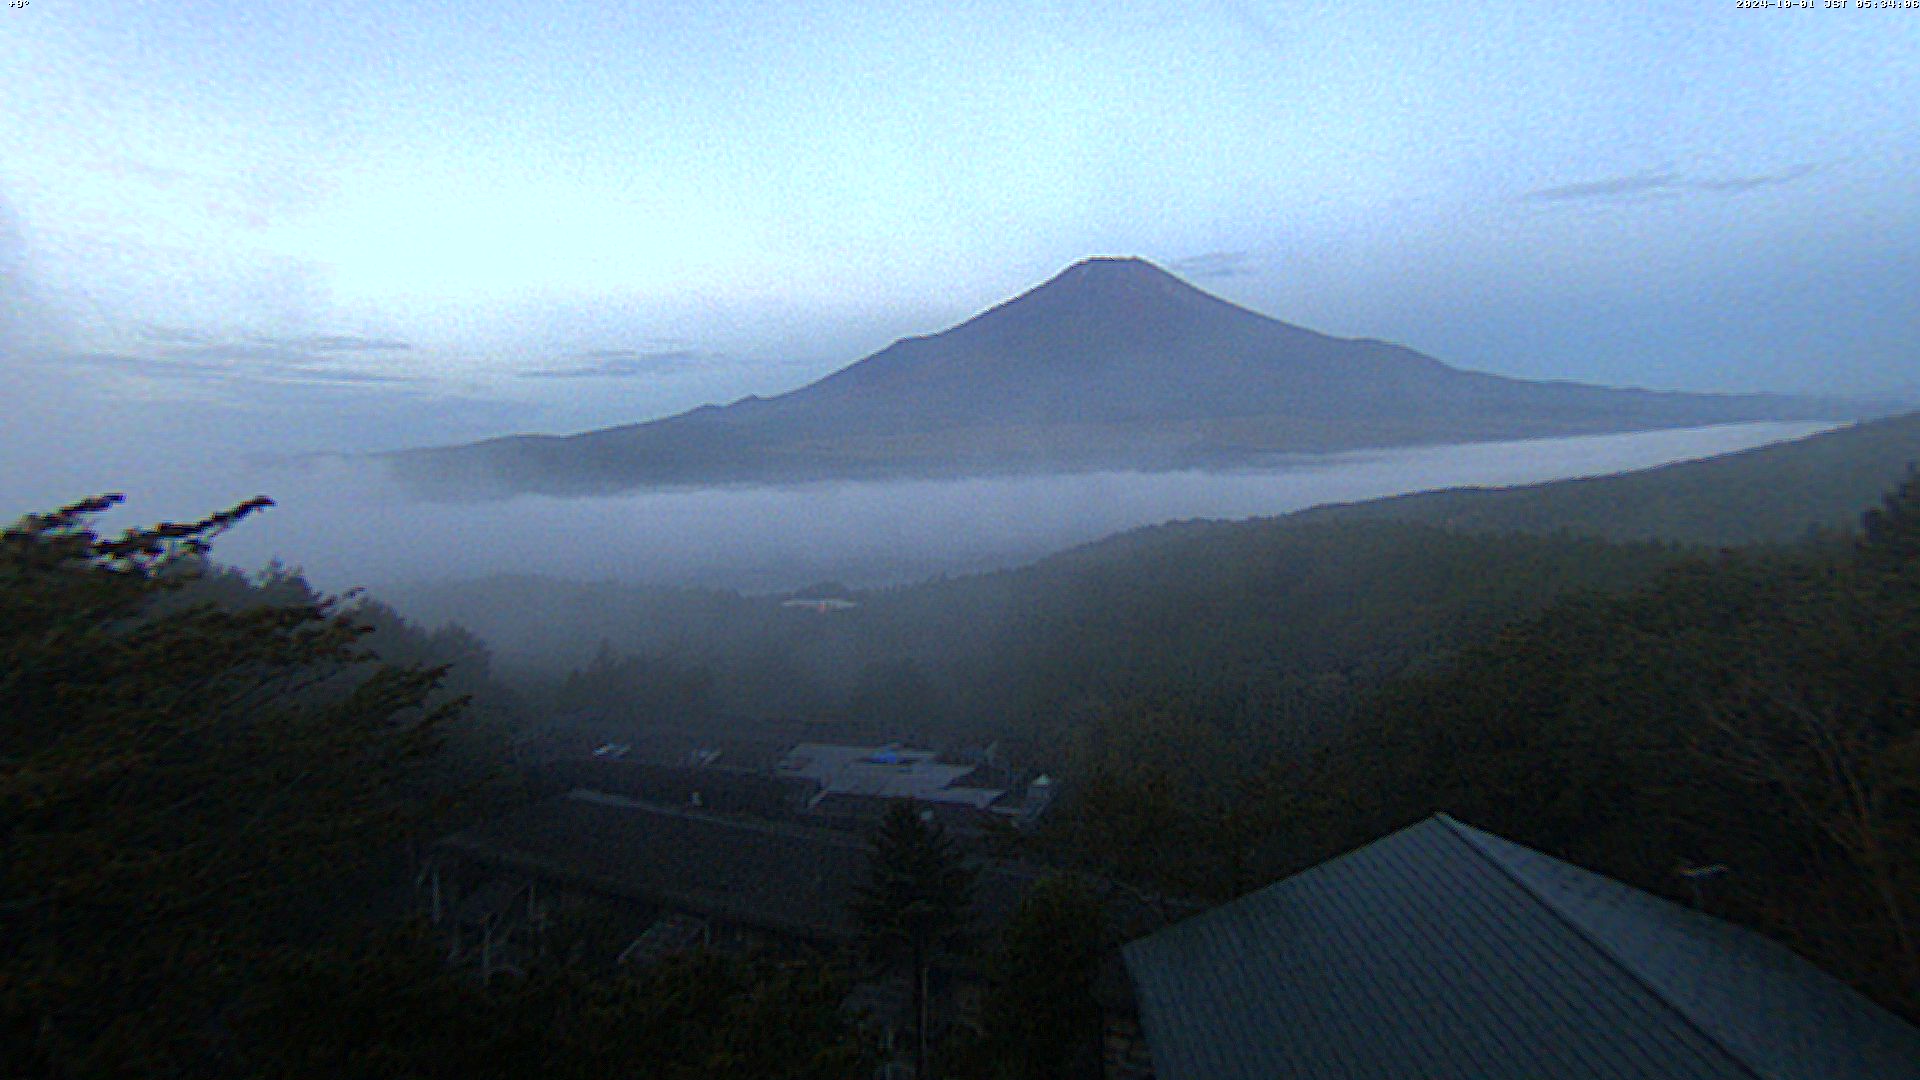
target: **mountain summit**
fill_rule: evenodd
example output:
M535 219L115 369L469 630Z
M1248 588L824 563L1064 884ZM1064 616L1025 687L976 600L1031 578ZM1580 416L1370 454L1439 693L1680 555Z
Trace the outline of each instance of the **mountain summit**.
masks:
M1317 399L1342 386L1350 398L1381 391L1380 381L1445 373L1438 361L1383 343L1342 341L1269 318L1209 295L1143 259L1106 257L1079 261L1045 283L939 334L907 339L777 401L809 411L830 400L838 410L829 422L869 430L884 417L900 420L900 433L961 426L978 429L1053 429L1065 425L1190 421L1316 408Z
M1007 318L1042 319L1054 317L1105 316L1121 322L1173 318L1233 305L1202 291L1152 263L1137 257L1093 257L1075 263L1044 283L962 325Z
M1044 283L935 337L977 349L1021 353L1040 360L1178 346L1195 335L1214 332L1218 323L1250 318L1276 326L1283 325L1203 292L1144 259L1133 257L1096 257L1076 263Z
M430 493L459 496L530 490L587 493L645 486L1093 469L1172 469L1256 464L1280 454L1654 429L1743 420L1841 418L1847 413L1830 405L1772 397L1663 393L1521 380L1456 369L1408 348L1376 340L1335 338L1276 320L1208 294L1142 258L1100 257L1077 262L1039 286L940 333L900 341L821 380L778 397L711 406L664 419L567 436L521 436L386 456L400 477Z

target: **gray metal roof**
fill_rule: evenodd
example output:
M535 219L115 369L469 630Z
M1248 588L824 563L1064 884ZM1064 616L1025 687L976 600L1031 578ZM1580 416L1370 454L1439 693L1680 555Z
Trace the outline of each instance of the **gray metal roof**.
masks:
M1920 1033L1785 949L1753 933L1439 816L1126 946L1125 953L1157 1073L1164 1080L1249 1077L1380 1078L1671 1078L1675 1080L1915 1080L1920 1077Z
M867 847L862 839L813 829L749 821L654 805L600 792L580 791L538 803L438 841L439 846L492 866L559 885L649 902L786 934L829 939L851 938L858 929L847 907L867 870ZM998 877L986 876L979 887L982 901L1010 906Z
M802 743L789 750L775 768L778 776L815 779L823 787L819 797L847 795L884 799L910 799L934 803L956 803L983 809L1006 794L1003 790L956 786L959 781L977 771L977 763L953 764L940 762L935 751L890 745L881 747Z
M577 791L537 803L437 841L438 849L519 877L668 907L780 933L828 941L849 940L859 932L849 906L869 870L866 839L828 830L716 815L680 807L666 807L599 792ZM983 860L975 886L973 913L981 930L1006 918L1044 870L1001 860ZM1107 913L1119 933L1140 934L1165 923L1151 900L1117 897ZM1173 902L1182 915L1192 908Z

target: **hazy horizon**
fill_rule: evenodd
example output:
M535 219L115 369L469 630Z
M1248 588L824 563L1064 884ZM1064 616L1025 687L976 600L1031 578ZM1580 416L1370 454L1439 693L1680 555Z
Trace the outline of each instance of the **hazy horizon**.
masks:
M130 497L103 522L113 528L200 516L260 493L279 504L241 524L215 544L218 561L252 572L277 559L329 591L463 580L504 573L776 593L831 578L869 587L1010 567L1136 527L1186 519L1271 516L1318 505L1456 486L1503 486L1640 469L1793 439L1845 425L1811 422L1736 424L1635 433L1309 455L1271 469L1156 473L1086 473L639 491L599 497L520 496L469 503L406 499L375 467L350 461L317 461L305 470L178 473L162 484L114 487Z

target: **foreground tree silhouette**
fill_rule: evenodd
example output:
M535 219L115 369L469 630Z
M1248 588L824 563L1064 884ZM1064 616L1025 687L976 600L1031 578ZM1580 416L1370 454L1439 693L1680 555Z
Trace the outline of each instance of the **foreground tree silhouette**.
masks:
M1920 562L1920 467L1909 465L1906 475L1898 488L1884 497L1880 506L1869 509L1863 516L1860 549L1870 563L1896 570Z
M243 1020L252 1041L271 1050L251 1060L251 1075L266 1080L427 1080L605 1080L618 1077L681 1080L751 1077L755 1080L846 1080L871 1073L870 1048L840 1008L846 987L838 971L786 957L700 950L663 959L642 970L602 974L574 965L545 965L523 977L482 981L446 967L442 954L404 930L300 957L272 980Z
M381 664L369 648L411 640L391 610L316 596L298 575L276 567L254 580L206 563L210 539L270 503L257 499L205 519L102 538L87 523L119 500L109 495L29 518L0 535L0 910L0 1077L235 1077L310 1080L647 1076L673 1080L740 1075L782 1080L832 1080L864 1073L868 1048L841 1009L842 979L822 964L704 954L671 960L650 971L612 975L557 965L484 985L448 965L424 928L400 924L389 899L403 842L443 827L437 811L472 783L435 751L446 723L465 713L464 699L436 703L443 668ZM479 642L443 633L434 650L396 650L484 661Z
M1802 604L1769 636L1750 646L1729 686L1703 708L1707 725L1697 747L1709 761L1747 783L1781 796L1792 820L1835 845L1862 876L1899 955L1899 970L1910 999L1920 1003L1920 885L1915 856L1920 853L1920 651L1914 643L1920 632L1920 472L1910 466L1901 485L1864 514L1854 560L1837 565L1819 579L1818 604ZM1787 656L1814 670L1798 672L1780 660Z
M982 1007L986 1064L980 1075L998 1080L1058 1080L1101 1075L1101 1011L1094 987L1104 946L1105 912L1100 896L1083 880L1059 876L1041 882L1028 893L1001 931L999 945L986 963L991 984Z
M927 1076L927 978L933 960L942 953L956 950L964 940L976 871L965 863L959 850L939 825L927 819L913 802L903 800L892 803L874 835L867 882L859 890L852 907L863 927L870 957L905 972L911 980L916 1077Z
M0 872L0 1042L9 1047L8 1075L201 1075L217 1057L229 1009L268 957L317 937L357 898L345 885L405 838L430 807L423 769L442 724L463 712L465 700L424 707L445 669L379 665L360 642L366 632L340 598L316 597L305 586L250 605L194 602L187 587L203 576L210 539L272 503L260 497L197 521L99 536L88 523L121 500L110 494L25 519L0 535L0 843L8 854Z

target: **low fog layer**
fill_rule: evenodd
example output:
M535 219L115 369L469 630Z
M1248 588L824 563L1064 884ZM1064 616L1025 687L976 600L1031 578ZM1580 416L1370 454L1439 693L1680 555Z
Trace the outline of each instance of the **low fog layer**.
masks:
M1817 423L1765 423L1628 434L1333 455L1260 472L1070 475L639 492L604 498L525 497L464 505L408 501L366 467L332 462L294 470L169 470L167 477L117 477L99 489L128 491L129 501L116 525L201 515L258 492L272 496L280 505L234 530L215 548L222 561L254 570L273 558L301 568L324 589L453 580L506 572L637 583L712 585L750 591L778 591L829 578L869 586L1011 565L1136 526L1186 518L1234 518L1279 514L1314 505L1454 486L1497 486L1650 467L1800 437L1836 426Z

